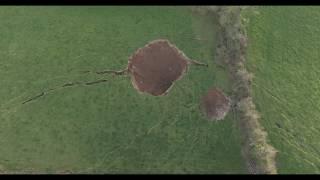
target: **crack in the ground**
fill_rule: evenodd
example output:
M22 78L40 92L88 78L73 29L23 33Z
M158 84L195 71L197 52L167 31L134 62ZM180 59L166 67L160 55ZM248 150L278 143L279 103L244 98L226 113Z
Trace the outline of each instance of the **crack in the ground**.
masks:
M73 82L69 82L55 88L51 88L45 91L44 91L37 95L28 99L21 103L24 104L29 103L38 99L48 94L50 93L48 92L59 90L70 87L74 86L85 85L93 85L106 82L109 80L107 79L100 79L100 80L85 82L79 82L77 81Z
M23 104L33 101L45 95L45 92L41 92L40 94L33 97L21 103Z

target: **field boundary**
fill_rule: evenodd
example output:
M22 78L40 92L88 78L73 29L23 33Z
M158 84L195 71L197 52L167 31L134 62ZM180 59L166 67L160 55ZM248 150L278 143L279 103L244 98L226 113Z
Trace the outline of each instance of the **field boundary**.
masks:
M242 154L246 162L249 173L256 174L277 174L276 161L275 161L277 150L268 143L267 133L259 122L260 118L259 113L256 109L254 102L253 104L251 86L253 75L246 70L245 63L246 49L248 40L246 34L245 28L242 22L245 20L241 15L242 10L247 7L225 6L218 6L220 7L211 6L207 7L193 7L193 10L202 13L208 14L213 17L217 18L219 27L218 34L217 33L218 43L216 48L215 61L218 65L223 67L228 71L232 85L232 107L236 122L241 132L241 142Z

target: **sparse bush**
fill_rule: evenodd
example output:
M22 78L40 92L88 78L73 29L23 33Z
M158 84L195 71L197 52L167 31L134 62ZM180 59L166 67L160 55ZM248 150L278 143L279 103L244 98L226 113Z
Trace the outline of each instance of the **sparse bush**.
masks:
M256 161L254 164L257 166L253 169L248 169L253 173L276 173L276 168L274 160L277 152L272 146L268 144L267 139L267 134L262 127L259 122L260 117L259 113L255 109L255 105L254 105L251 97L247 97L238 102L237 107L238 111L240 115L242 129L246 130L247 136L245 136L244 140L249 147L245 148L243 153L252 160L248 162ZM253 167L249 164L248 166Z

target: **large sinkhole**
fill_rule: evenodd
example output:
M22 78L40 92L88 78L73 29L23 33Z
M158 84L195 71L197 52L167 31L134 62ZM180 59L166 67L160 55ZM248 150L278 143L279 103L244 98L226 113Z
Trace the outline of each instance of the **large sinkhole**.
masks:
M156 96L166 95L170 89L173 85L175 81L181 79L186 72L189 64L206 65L190 59L181 51L167 40L163 39L155 40L149 43L143 47L137 50L129 59L128 66L128 70L131 76L131 81L133 85L138 91L150 94Z

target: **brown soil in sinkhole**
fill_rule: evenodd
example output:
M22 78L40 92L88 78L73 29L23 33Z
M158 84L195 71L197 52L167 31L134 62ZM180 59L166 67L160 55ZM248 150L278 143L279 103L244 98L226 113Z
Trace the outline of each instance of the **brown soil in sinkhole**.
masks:
M230 108L231 102L230 104L230 99L226 96L224 94L219 88L211 88L203 98L202 98L200 107L206 116L211 120L221 120L225 117L228 112Z
M180 50L173 45L167 40L161 40L156 40L149 43L144 47L139 49L129 58L128 69L130 73L133 86L140 92L145 92L155 96L166 95L176 80L180 79L184 74L187 70L189 62L189 58L184 55Z

